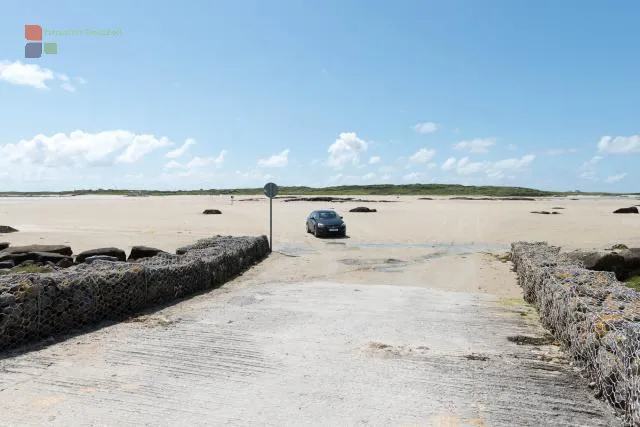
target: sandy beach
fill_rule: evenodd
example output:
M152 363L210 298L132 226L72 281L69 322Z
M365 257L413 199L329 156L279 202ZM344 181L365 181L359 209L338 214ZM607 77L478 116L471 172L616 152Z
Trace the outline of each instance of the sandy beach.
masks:
M274 200L274 250L293 248L301 250L325 247L326 241L316 239L304 232L305 217L314 209L334 208L343 215L348 226L349 244L465 244L505 246L516 240L542 240L568 248L602 247L620 242L640 246L640 236L629 232L638 226L638 215L615 215L611 212L617 208L640 204L640 200L615 198L582 198L576 201L565 198L540 199L535 201L451 200L440 198L421 200L417 197L375 196L362 199L394 201L392 203L356 202L334 203ZM13 226L21 232L1 237L13 245L37 243L48 244L69 244L77 252L102 246L116 246L128 251L132 245L148 245L172 251L199 238L217 234L230 235L251 235L268 234L268 199L252 196L236 196L232 205L228 196L179 196L157 197L79 196L78 197L0 198L0 224ZM349 209L360 205L378 209L377 213L348 213ZM541 215L529 213L535 210L549 210L561 206L560 215ZM223 215L201 215L206 208L220 209Z
M613 215L613 210L640 202L615 198L547 199L532 201L462 200L377 197L394 203L359 202L331 203L274 200L274 251L267 259L220 288L146 314L130 322L109 325L61 340L43 349L0 360L0 368L10 373L0 378L0 408L11 425L181 425L208 425L206 419L234 425L418 425L445 426L480 425L544 425L552 418L555 425L620 425L605 403L593 398L587 385L557 345L521 346L509 341L513 335L545 336L535 309L524 302L511 265L495 255L506 252L513 240L542 241L570 248L603 248L619 242L640 247L640 235L631 233L640 219L639 215ZM0 238L13 244L69 244L75 252L112 245L128 251L132 245L147 245L170 251L208 235L268 235L268 199L238 196L232 205L228 197L101 197L7 198L0 200L0 223L21 230ZM345 217L348 238L319 239L305 232L305 218L311 210L333 207ZM356 205L378 209L376 213L349 213ZM533 214L529 211L561 208L558 215ZM222 215L202 215L203 209L221 209Z

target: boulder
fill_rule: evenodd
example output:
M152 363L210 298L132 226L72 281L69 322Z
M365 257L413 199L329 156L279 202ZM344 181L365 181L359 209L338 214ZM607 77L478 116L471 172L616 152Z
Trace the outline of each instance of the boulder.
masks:
M216 209L205 209L202 213L206 215L219 214L223 213L220 210Z
M539 214L543 214L547 215L552 213L548 211L532 211L530 213Z
M626 214L633 213L638 214L639 212L638 207L632 206L632 207L616 209L613 213L616 214Z
M158 249L150 247L142 246L134 246L131 250L128 260L129 261L152 257L157 255L160 253L166 253L165 251Z
M375 209L371 209L367 207L357 207L352 209L348 212L361 212L365 213L372 212L377 212L377 210Z
M90 256L84 259L84 263L89 264L90 264L96 261L102 261L117 262L121 260L117 257L105 255L93 255L95 256Z
M0 261L0 269L9 269L14 267L15 265L13 261L12 260L9 260L5 261Z
M2 253L13 254L20 254L40 252L53 253L59 254L67 256L71 256L73 253L72 249L68 246L64 245L42 245L34 244L36 245L19 246L15 246L6 248Z
M26 254L31 258L28 258L38 263L44 264L50 262L56 264L63 261L68 263L69 262L73 263L73 260L71 256L64 255L56 253L42 252L33 252Z
M0 251L2 251L8 248L11 245L7 242L0 242Z
M77 263L83 263L88 257L99 256L107 256L116 258L119 261L126 261L126 253L121 249L110 247L106 248L101 248L84 251L77 255L76 260Z
M62 268L68 268L74 265L74 262L72 257L67 257L63 259L62 259L56 263L56 266Z
M18 230L12 227L3 225L0 225L0 234L18 232Z
M619 281L625 280L640 270L640 248L633 248L611 251L583 251L579 250L566 253L565 256L570 259L582 261L586 269L597 271L604 271L613 272Z

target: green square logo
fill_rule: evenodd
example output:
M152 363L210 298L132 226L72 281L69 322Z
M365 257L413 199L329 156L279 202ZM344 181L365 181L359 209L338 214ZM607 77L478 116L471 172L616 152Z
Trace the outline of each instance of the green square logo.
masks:
M44 43L44 53L47 54L57 54L57 43Z

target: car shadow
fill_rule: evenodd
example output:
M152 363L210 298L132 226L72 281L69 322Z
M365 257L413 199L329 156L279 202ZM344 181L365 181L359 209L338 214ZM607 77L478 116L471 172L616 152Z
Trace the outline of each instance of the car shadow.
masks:
M350 236L348 235L344 235L346 236L318 236L315 238L326 240L339 240L350 239Z

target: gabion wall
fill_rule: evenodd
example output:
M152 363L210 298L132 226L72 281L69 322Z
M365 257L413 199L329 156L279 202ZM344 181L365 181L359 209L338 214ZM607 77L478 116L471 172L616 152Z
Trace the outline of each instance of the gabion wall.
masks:
M523 287L525 300L538 308L543 323L560 340L565 344L571 355L585 367L599 394L615 407L623 411L628 425L640 426L640 293L626 287L617 281L613 273L586 270L580 261L572 261L560 254L560 248L548 245L544 242L532 243L518 242L511 245L512 260L516 268L519 284Z
M31 341L99 322L103 320L120 320L143 309L180 298L199 291L215 288L262 259L269 253L269 245L266 236L256 237L217 237L199 241L195 244L178 251L183 255L162 254L135 262L119 262L97 261L89 265L83 264L53 273L35 274L20 274L0 276L0 351Z

